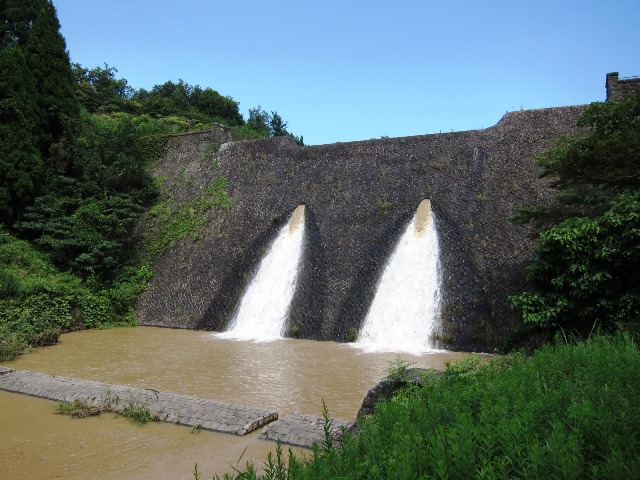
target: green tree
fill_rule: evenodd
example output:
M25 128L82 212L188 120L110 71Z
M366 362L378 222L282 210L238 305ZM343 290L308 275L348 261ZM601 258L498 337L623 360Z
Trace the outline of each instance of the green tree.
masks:
M26 210L23 221L17 223L18 228L48 252L56 265L65 270L69 269L86 279L91 278L101 282L107 282L117 277L119 268L131 258L132 231L144 206L149 205L156 195L157 188L149 169L150 164L162 151L162 140L148 136L145 124L136 124L129 116L99 117L85 113L71 152L72 163L66 175L58 175L51 184L50 193L38 197L33 205Z
M49 0L40 2L37 14L32 20L30 33L25 44L24 49L28 56L27 62L36 82L37 94L38 114L42 125L43 137L41 147L43 154L47 154L52 144L59 142L79 115L79 106L76 96L76 88L66 47L65 41L59 31L60 27L53 4ZM16 0L7 0L12 2Z
M593 103L584 110L577 123L582 129L582 133L572 136L559 137L554 146L539 157L539 162L543 168L542 177L550 178L552 186L557 189L557 193L548 198L545 203L521 211L516 220L526 222L533 220L541 224L551 224L573 216L592 216L601 214L615 197L621 193L634 191L640 188L640 104L640 92L621 101Z
M37 117L36 96L36 86L27 66L25 53L16 44L0 48L0 103L0 172L0 214L1 224L10 225L22 214L25 207L30 204L37 193L41 190L47 171L42 155L38 147L39 122Z
M280 115L276 112L272 111L269 117L269 126L270 136L274 137L281 136L285 136L290 135L286 128L288 123L289 122L284 121Z
M170 81L163 84L154 86L150 93L148 105L152 114L165 116L188 113L192 110L189 101L190 96L193 88L191 86L180 79L178 83Z
M42 6L46 2L42 0L3 0L0 4L0 46L4 47L17 44L18 48L23 48L30 37L33 20L37 15Z
M133 92L126 79L117 79L115 76L118 70L114 67L110 67L105 63L104 68L98 67L89 70L76 63L72 66L73 72L77 87L78 96L82 105L91 113L101 112L104 113L118 111L127 111L131 112L134 108L129 100Z
M73 151L73 176L81 180L85 192L104 192L108 194L121 193L131 195L134 200L141 205L147 204L156 194L155 182L149 168L150 164L163 152L163 141L149 136L143 123L138 123L129 115L103 117L84 114L82 118L82 125L75 137Z
M640 93L617 102L595 103L586 108L577 125L585 128L579 136L560 138L555 146L540 157L544 176L550 178L557 191L545 204L523 211L519 219L546 225L539 233L535 261L527 268L527 276L535 290L510 297L510 301L522 314L523 322L542 326L571 327L582 330L596 324L603 329L613 329L618 323L639 322L640 304L639 278L640 246L640 98Z
M249 118L246 123L249 128L259 135L263 137L268 137L270 134L270 117L269 113L265 111L259 106L249 109Z
M170 81L154 86L151 91L141 89L135 92L131 98L133 102L139 105L142 112L158 117L169 116L180 116L200 122L219 122L231 126L239 126L244 124L244 120L239 112L239 104L230 97L223 96L211 88L202 88L198 86L192 86L180 79L177 83Z
M47 0L3 0L0 5L0 115L3 124L0 133L2 156L0 163L4 174L0 184L0 198L3 223L9 225L20 217L23 210L44 187L44 180L50 177L68 138L69 133L78 116L79 110L65 42L59 31L60 27L53 4Z
M119 194L84 197L75 193L79 186L65 177L60 177L59 182L68 182L69 191L64 196L59 193L64 190L60 187L57 194L41 196L25 215L26 220L21 223L22 228L36 230L42 234L35 241L50 252L54 262L63 269L70 269L85 279L91 278L103 282L111 280L117 275L119 267L130 258L126 246L130 244L131 231L141 211L141 207L132 200L129 195Z
M573 217L540 232L536 253L536 261L527 269L527 278L539 290L510 297L512 302L521 312L524 322L542 326L572 327L581 330L586 330L596 325L604 330L611 330L621 323L636 322L640 320L640 191L632 195L623 194L610 205L603 215L594 218L584 217Z
M199 86L195 86L193 89L189 98L190 103L198 113L205 115L213 120L225 123L231 126L238 126L244 124L244 120L239 112L239 104L230 97L226 97L221 95L216 91L210 88L203 89Z

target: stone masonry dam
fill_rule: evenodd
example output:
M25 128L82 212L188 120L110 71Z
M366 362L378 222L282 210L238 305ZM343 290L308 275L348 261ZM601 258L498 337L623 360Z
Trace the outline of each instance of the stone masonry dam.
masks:
M140 325L224 331L267 246L298 205L305 205L306 237L296 291L290 308L289 335L309 339L347 341L361 327L383 266L401 232L423 199L429 199L437 218L443 275L441 347L459 350L486 350L501 346L521 323L506 301L508 295L519 291L524 285L524 267L533 257L534 243L529 230L509 222L518 208L530 206L549 192L546 181L540 179L535 156L550 147L553 137L573 132L582 106L508 112L495 126L480 130L301 147L288 137L232 142L230 131L217 125L210 131L171 137L165 156L158 162L156 174L163 178L162 193L173 206L193 200L220 176L227 179L231 206L209 211L197 239L188 237L157 257L152 267L154 275L136 308Z

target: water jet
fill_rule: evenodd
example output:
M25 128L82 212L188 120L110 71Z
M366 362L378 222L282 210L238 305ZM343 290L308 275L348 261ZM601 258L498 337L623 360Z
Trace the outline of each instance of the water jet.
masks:
M402 235L388 260L377 286L374 298L368 311L356 343L360 347L371 350L421 352L436 349L438 345L434 337L440 324L442 274L440 265L438 240L435 217L429 199L421 201L413 218Z
M283 337L285 333L291 304L296 288L305 235L305 205L299 205L292 214L288 222L281 230L267 251L241 299L240 303L227 331L217 335L224 338L267 341Z

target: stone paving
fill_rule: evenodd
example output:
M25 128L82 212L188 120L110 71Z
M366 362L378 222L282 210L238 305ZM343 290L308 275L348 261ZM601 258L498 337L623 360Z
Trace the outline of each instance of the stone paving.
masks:
M324 426L324 421L323 417L297 414L293 414L272 423L265 427L260 435L260 439L270 440L301 447L311 448L314 443L323 446L325 439L323 424ZM330 427L332 432L332 442L339 442L343 429L349 430L353 425L353 423L337 419L331 419Z
M130 387L27 371L20 371L0 366L0 389L57 401L69 401L80 400L90 405L120 413L129 406L144 407L161 421L220 432L244 435L278 418L277 412L262 408L225 403L218 401Z

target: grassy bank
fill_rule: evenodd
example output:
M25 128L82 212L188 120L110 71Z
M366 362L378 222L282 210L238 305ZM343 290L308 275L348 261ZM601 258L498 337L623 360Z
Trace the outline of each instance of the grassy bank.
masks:
M47 254L36 249L27 241L18 239L5 231L0 230L0 361L8 361L29 348L56 343L60 334L69 331L86 328L102 327L114 324L134 324L132 307L134 300L144 286L147 273L143 270L136 272L123 271L123 280L112 282L109 286L88 284L72 273L60 271L51 261Z
M256 475L252 468L230 474L225 478L306 479L458 479L462 478L525 479L640 478L640 382L640 352L635 342L628 336L619 335L614 338L598 337L585 342L544 347L531 357L518 355L497 359L486 366L478 363L451 367L443 377L428 377L423 386L407 389L390 401L379 405L377 412L362 423L359 434L346 436L341 447L317 450L307 460L275 458L263 476Z

